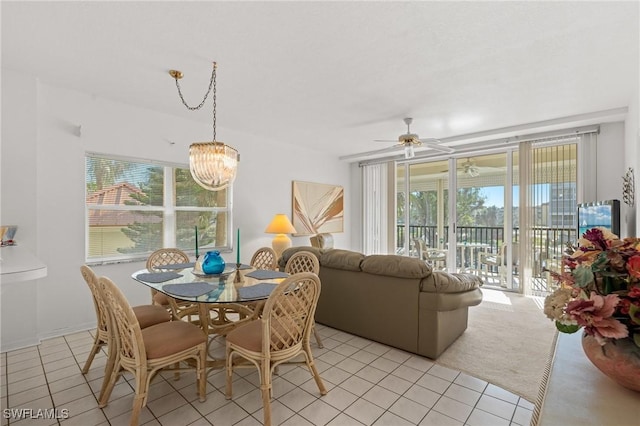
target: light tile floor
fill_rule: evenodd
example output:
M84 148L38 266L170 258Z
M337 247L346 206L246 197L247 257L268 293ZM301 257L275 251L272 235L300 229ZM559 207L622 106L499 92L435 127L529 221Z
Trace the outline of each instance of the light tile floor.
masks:
M272 402L273 424L297 426L312 425L468 425L472 426L529 425L533 408L532 403L487 382L441 366L428 359L317 324L325 347L321 349L312 342L316 362L329 393L321 397L311 376L303 365L282 366L274 380L274 398ZM106 358L104 352L97 355L87 376L80 373L93 341L93 332L86 331L44 341L40 345L1 354L1 387L2 425L128 425L133 398L133 381L128 373L117 383L107 407L99 409L96 398L101 385ZM140 425L259 425L262 421L262 406L256 369L241 369L234 377L234 399L226 400L224 396L224 371L212 371L208 377L206 402L198 402L194 373L184 373L177 382L170 373L157 374L152 383L148 403L140 418ZM222 343L216 340L212 345L213 355L222 353Z

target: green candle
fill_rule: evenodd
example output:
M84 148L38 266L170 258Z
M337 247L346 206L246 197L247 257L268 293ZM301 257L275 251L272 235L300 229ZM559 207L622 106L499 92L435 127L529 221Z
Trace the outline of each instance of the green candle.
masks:
M235 263L239 264L241 263L240 260L240 230L238 227L237 232L237 262Z
M197 260L199 256L198 245L198 233L197 226L195 226L195 256Z

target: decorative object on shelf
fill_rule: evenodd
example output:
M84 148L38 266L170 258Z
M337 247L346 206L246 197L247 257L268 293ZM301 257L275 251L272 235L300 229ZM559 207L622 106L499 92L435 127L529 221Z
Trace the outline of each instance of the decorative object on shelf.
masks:
M334 248L334 242L332 234L328 233L320 233L310 237L310 242L312 247L324 249L330 249Z
M588 359L604 374L622 386L635 391L640 392L640 347L636 346L631 339L608 340L603 346L592 336L585 333L582 338L582 347Z
M633 168L629 167L627 171L623 177L623 190L622 188L623 196L623 201L628 205L632 207L634 206L635 196L635 184L634 173Z
M548 318L554 321L560 332L573 333L583 328L587 341L583 341L583 347L588 358L602 371L615 380L615 372L623 371L627 377L635 377L635 387L629 385L628 381L617 382L624 386L640 391L640 288L640 238L634 237L621 240L604 228L593 228L586 231L578 242L578 247L568 247L567 253L563 258L563 272L548 271L560 286L552 294L546 297L544 311ZM628 346L635 347L635 360L627 362L620 354L612 352ZM598 347L594 351L591 338L597 343ZM619 364L606 366L609 361ZM620 352L631 352L626 350Z
M11 246L16 244L15 239L15 235L17 231L18 226L0 226L0 244L3 246Z
M220 255L220 252L216 250L217 251L209 251L205 254L203 263L202 264L202 271L206 274L220 274L224 271L226 264L224 260Z
M211 142L196 142L191 145L189 150L190 164L190 170L193 178L199 185L208 190L216 191L224 189L235 180L239 158L239 153L234 148L216 140L216 77L217 63L213 61L213 68L208 90L200 104L194 107L188 105L182 94L179 81L183 76L183 72L176 70L170 70L169 73L175 80L179 95L182 102L189 110L199 110L204 104L208 96L212 91L213 105L213 137Z
M286 214L276 214L265 230L265 233L277 234L272 241L272 247L276 253L277 257L279 258L284 250L292 246L292 241L286 234L296 233L296 229L292 224Z
M330 233L343 232L344 204L344 190L342 186L309 182L293 181L292 197L293 209L293 225L297 231L297 235L308 235L322 233Z

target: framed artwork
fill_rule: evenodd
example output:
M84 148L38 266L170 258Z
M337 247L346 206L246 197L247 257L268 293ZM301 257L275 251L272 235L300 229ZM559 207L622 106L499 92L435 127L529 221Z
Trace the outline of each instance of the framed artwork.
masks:
M344 208L344 189L342 186L309 182L293 181L292 195L293 211L293 225L298 233L293 235L308 235L326 232L327 233L343 232Z

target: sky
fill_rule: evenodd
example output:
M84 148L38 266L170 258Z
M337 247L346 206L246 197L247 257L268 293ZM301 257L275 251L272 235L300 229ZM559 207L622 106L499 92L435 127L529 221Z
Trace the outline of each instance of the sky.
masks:
M495 206L500 208L504 207L504 186L495 186L493 187L482 187L480 191L481 196L486 197L485 206Z
M500 208L504 207L504 186L494 186L490 187L480 187L480 194L486 198L485 205L486 207L493 206ZM536 202L544 203L549 201L549 184L544 184L535 186L539 187L534 189L538 195ZM513 204L517 206L519 195L519 187L515 185L513 195Z

